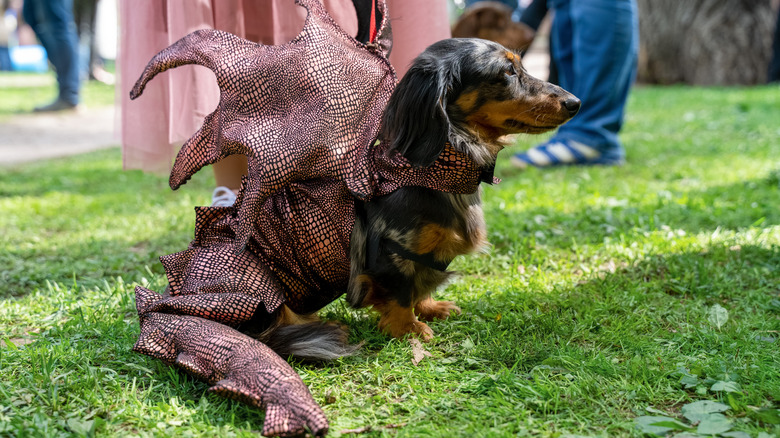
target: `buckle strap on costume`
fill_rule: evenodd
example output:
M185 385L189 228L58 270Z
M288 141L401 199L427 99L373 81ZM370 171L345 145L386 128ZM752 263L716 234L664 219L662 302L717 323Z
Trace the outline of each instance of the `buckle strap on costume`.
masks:
M369 236L367 244L367 259L369 262L369 266L373 265L376 261L379 255L379 249L380 243L384 243L387 249L391 252L404 259L416 262L428 267L445 273L452 260L446 262L435 260L432 253L418 254L410 251L397 242L384 238L377 234L373 234Z
M388 249L400 257L404 259L416 262L433 269L443 272L445 272L452 260L444 262L436 260L433 256L433 253L418 254L410 251L405 248L397 242L385 239L385 243Z

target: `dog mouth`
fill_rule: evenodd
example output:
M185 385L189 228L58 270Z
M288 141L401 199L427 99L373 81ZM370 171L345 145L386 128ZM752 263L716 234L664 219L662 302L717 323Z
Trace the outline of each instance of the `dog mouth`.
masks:
M506 119L503 124L506 128L510 129L515 133L540 133L552 130L558 127L561 124L552 124L548 125L544 124L532 124L515 119Z

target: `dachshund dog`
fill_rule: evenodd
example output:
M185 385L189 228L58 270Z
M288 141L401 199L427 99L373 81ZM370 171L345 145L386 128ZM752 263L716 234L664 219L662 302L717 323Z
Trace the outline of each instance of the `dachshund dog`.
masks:
M379 138L388 144L391 151L398 151L415 166L429 166L448 145L468 155L491 181L497 155L504 147L505 135L520 133L536 134L551 130L566 122L579 111L580 101L562 88L530 76L524 69L517 54L496 43L478 39L449 39L433 44L417 58L392 95L383 117ZM432 300L431 293L452 275L445 269L456 256L484 249L488 245L479 189L474 194L452 194L421 187L407 186L363 204L352 236L351 255L352 262L348 299L353 307L371 306L381 314L379 327L394 338L412 334L429 341L434 333L422 320L443 319L461 311L453 302Z
M347 300L355 308L371 307L380 313L379 328L394 338L412 334L428 341L434 334L424 321L445 318L460 310L453 302L432 300L431 293L452 275L446 268L456 256L481 250L487 246L486 229L478 186L479 181L491 182L497 154L504 148L507 134L540 133L559 127L577 113L581 101L561 88L532 77L526 73L517 54L494 42L478 39L447 39L434 44L417 57L407 73L394 90L382 115L379 131L380 148L389 156L400 154L415 168L428 168L453 149L473 171L475 192L466 194L457 194L415 185L407 185L366 202L355 199L355 225L351 228L346 257L348 265ZM290 303L283 303L275 313L270 326L243 327L281 356L293 355L301 359L328 360L349 354L356 349L349 345L344 327L336 323L322 324L315 312L334 298L323 288L304 298L308 310L301 311ZM305 215L327 204L326 200L318 200L302 210ZM338 191L343 184L336 180L328 191ZM339 263L337 254L329 254L330 263ZM454 177L459 172L451 169L447 175ZM313 234L302 239L314 240L319 236ZM279 224L297 222L284 219Z

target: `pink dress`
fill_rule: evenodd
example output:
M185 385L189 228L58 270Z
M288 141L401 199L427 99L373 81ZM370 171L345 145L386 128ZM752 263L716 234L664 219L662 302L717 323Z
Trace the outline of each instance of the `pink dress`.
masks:
M155 54L191 32L203 28L223 30L249 40L266 44L286 43L300 32L306 12L291 0L120 0L121 27L119 67L120 79L121 136L124 168L167 174L182 143L193 135L203 123L205 116L213 111L218 102L219 92L213 73L200 66L191 66L170 71L149 85L142 100L130 101L128 95L135 81ZM387 0L394 36L394 47L390 59L400 76L405 72L412 59L431 43L450 36L446 2L442 0ZM353 35L357 32L357 18L351 0L323 0L326 9L345 31Z

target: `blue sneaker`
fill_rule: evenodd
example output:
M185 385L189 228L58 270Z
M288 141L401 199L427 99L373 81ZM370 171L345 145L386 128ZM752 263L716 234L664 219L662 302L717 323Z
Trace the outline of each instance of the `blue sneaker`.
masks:
M624 159L616 154L605 154L598 150L585 144L570 140L563 141L557 140L534 147L525 152L516 154L510 158L510 162L517 168L521 169L525 169L531 166L542 168L563 165L620 165L624 164Z

